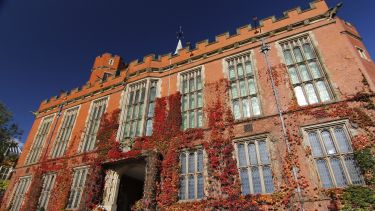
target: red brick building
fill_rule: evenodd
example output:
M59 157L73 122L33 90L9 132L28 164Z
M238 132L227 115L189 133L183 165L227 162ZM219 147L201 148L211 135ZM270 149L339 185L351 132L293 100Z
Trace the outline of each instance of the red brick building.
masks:
M324 1L314 1L306 11L298 8L285 12L283 18L277 19L270 17L260 21L260 27L252 28L248 25L237 29L237 33L233 35L226 33L216 36L215 41L205 40L196 44L195 49L183 48L175 55L148 55L141 61L124 62L119 56L106 53L96 58L88 81L85 85L42 102L12 178L10 186L2 202L1 209L19 210L43 207L47 210L83 210L97 203L107 210L126 210L133 206L153 210L157 208L181 210L200 209L208 208L230 210L287 209L328 210L340 205L330 193L338 193L351 185L365 185L371 176L355 162L354 153L371 147L374 139L374 116L375 66L354 26L334 16Z

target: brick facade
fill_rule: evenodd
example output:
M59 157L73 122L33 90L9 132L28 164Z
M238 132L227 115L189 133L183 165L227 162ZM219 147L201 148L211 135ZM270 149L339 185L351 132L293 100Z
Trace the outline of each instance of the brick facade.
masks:
M269 57L285 123L288 131L294 131L300 143L293 151L298 157L298 177L303 179L309 184L301 193L302 199L294 195L289 206L304 206L305 210L327 210L331 200L326 196L312 155L308 151L309 142L306 131L309 126L326 125L333 123L344 125L351 141L358 136L373 132L373 126L364 126L352 120L351 115L323 115L318 112L334 113L343 105L353 109L361 109L370 119L374 120L374 109L363 108L363 102L356 100L355 96L365 93L369 101L374 102L372 94L375 89L375 65L367 53L367 59L361 58L356 48L360 48L367 52L359 34L353 26L339 18L329 19L325 17L328 7L324 1L311 2L311 8L303 11L297 8L286 12L285 17L277 20L273 17L260 20L261 29L245 26L237 29L237 34L233 35L226 33L216 36L215 41L210 43L207 40L197 43L195 49L183 48L175 55L168 54L162 56L148 55L141 61L136 60L125 64L120 57L106 53L96 58L88 82L81 87L42 102L28 137L1 207L3 211L9 206L16 184L21 176L32 175L41 162L26 164L26 160L44 117L54 115L52 124L43 143L39 161L54 163L64 160L67 168L85 165L84 156L78 150L84 138L92 102L103 97L108 96L105 112L110 113L117 109L124 109L128 86L144 79L158 79L156 98L164 97L182 90L180 74L195 68L201 68L203 100L203 118L204 140L209 141L208 107L215 102L217 96L207 88L209 84L217 83L222 79L230 80L227 58L248 52L252 63L260 110L260 115L256 115L234 121L234 142L246 138L253 138L261 135L266 137L275 193L281 190L285 174L283 166L286 153L286 146L268 71L264 56L260 51L261 37L265 37L270 48ZM330 100L321 102L306 106L298 106L281 45L285 41L301 37L306 35L311 42L327 84ZM50 157L63 122L65 111L76 106L79 107L67 145L67 150L62 158L51 159ZM155 178L156 172L146 171L145 187L157 188L150 178ZM230 88L226 93L228 105L232 106ZM157 165L146 155L147 167ZM146 120L142 120L142 130L146 130ZM145 192L148 198L155 198L155 195ZM205 197L209 197L209 191L205 190ZM88 155L96 157L94 152ZM205 167L209 160L205 158ZM205 188L211 184L205 182ZM58 114L62 104L62 112ZM233 156L238 156L234 151Z

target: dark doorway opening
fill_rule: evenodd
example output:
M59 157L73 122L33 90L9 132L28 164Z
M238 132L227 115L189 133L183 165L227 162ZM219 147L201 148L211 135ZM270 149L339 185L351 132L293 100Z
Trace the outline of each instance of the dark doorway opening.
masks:
M143 197L144 181L140 180L139 180L125 175L121 177L118 199L117 206L118 204L117 210L120 211L130 211L133 205L139 200Z
M145 161L142 159L134 161L128 162L121 166L119 172L121 176L120 183L117 200L117 211L131 211L133 207L137 201L143 198L144 189L145 171Z

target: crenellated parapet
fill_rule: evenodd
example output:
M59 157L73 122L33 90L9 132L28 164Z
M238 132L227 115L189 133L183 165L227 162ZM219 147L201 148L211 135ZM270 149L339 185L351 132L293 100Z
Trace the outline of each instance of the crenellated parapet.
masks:
M196 43L194 49L190 49L190 46L180 49L177 54L168 53L163 55L159 55L151 54L144 56L142 60L137 59L125 64L119 56L106 53L96 58L94 63L89 81L81 87L72 90L68 92L64 92L59 95L43 101L40 106L39 110L50 110L58 107L58 105L64 102L74 102L108 89L111 87L125 84L129 79L134 78L138 79L152 75L163 76L164 72L172 69L176 67L180 67L188 63L208 58L209 57L245 44L258 41L262 37L275 35L284 31L289 31L295 27L300 27L325 18L325 15L329 8L324 0L317 0L310 3L310 7L303 10L299 7L284 12L282 17L278 18L272 16L259 20L259 27L252 27L250 24L237 28L235 34L231 34L227 32L215 36L215 40L211 42L207 39L201 41ZM102 79L108 76L105 81Z

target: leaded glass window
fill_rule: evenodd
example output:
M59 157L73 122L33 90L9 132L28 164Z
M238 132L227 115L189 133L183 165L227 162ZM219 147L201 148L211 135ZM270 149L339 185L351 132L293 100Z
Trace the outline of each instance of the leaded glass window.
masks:
M74 209L79 208L83 192L85 185L87 175L88 171L88 167L82 167L74 170L73 180L67 205L66 209Z
M56 175L57 174L53 173L51 174L47 174L43 176L42 181L42 187L41 194L39 198L38 207L39 209L44 208L44 210L46 210L48 205L48 202L50 198L51 192L53 188L55 183Z
M97 100L93 101L91 105L90 112L86 126L84 134L83 140L80 147L80 152L85 152L93 150L95 148L96 140L97 133L100 125L101 118L106 109L106 107L108 99L107 97Z
M332 91L331 90L323 68L318 58L317 54L309 37L304 35L303 37L280 43L284 56L284 60L287 66L291 83L297 99L297 103L301 106L309 105L329 101L333 99Z
M148 79L139 82L128 85L126 93L125 102L123 105L118 136L120 141L124 144L135 137L145 136L144 135L148 136L152 135L153 121L155 102L157 94L157 88L158 80Z
M267 145L266 138L257 138L253 139L245 139L236 141L237 157L237 161L240 177L242 190L242 194L245 195L251 194L272 193L274 190L273 179L269 155Z
M184 130L188 128L197 128L202 127L203 123L203 88L202 83L201 68L197 68L184 73L180 74L181 88L181 98L182 109L181 107L182 113L182 129Z
M54 117L54 115L46 117L44 117L40 125L36 135L34 139L33 145L32 145L27 158L26 160L26 164L31 164L36 163L39 159L42 153L42 151L44 144L46 141L48 137L49 131L51 127Z
M238 55L226 59L228 70L228 74L230 82L230 93L232 104L232 111L235 119L242 119L260 115L261 113L259 97L258 90L256 86L256 81L254 73L254 68L251 59L250 53L248 52L243 54Z
M320 179L323 187L327 188L338 187L344 187L351 184L356 185L363 184L363 180L359 168L354 159L353 152L350 141L350 137L344 124L340 124L336 125L331 125L309 128L305 130L311 149L312 155L315 161Z
M25 195L29 189L29 187L31 183L31 176L27 176L25 177L21 177L17 183L17 184L14 190L12 199L9 208L10 206L10 211L19 211L21 208L25 198Z
M64 153L71 135L72 130L75 122L79 107L75 107L66 111L60 128L55 143L54 147L52 151L52 158L62 157Z
M194 150L184 151L180 153L180 166L181 168L180 179L179 200L187 200L202 199L204 195L203 165L203 161L204 157L203 152L201 149Z

